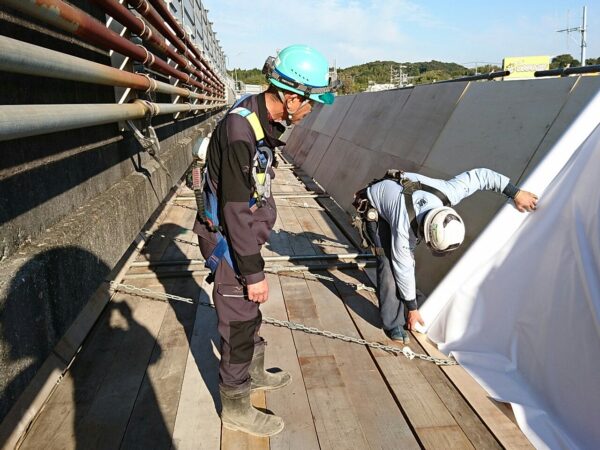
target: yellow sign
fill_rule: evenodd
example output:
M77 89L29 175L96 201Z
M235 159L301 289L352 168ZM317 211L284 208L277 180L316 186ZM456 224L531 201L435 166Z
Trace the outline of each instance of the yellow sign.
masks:
M504 77L504 79L515 79L534 78L534 71L545 70L549 70L550 56L528 56L526 57L507 57L503 59L503 70L507 70L511 72L508 76Z

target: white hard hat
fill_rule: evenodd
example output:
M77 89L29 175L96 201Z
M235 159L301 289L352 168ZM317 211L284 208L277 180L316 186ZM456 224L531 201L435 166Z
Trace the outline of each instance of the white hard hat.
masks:
M425 215L423 230L424 238L427 245L434 251L440 253L444 253L452 251L459 247L463 241L465 236L465 229L463 220L454 209L445 206L432 209Z

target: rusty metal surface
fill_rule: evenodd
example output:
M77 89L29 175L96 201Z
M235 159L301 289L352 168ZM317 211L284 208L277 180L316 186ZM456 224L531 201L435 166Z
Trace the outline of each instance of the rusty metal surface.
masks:
M170 75L188 84L204 89L204 85L193 79L188 75L172 67L163 60L158 58L143 47L134 44L105 27L105 25L81 10L70 5L60 0L6 0L5 3L17 10L76 35L102 48L116 51L143 63L147 67L154 68L164 74Z
M156 28L157 32L161 33L163 37L167 39L181 54L174 52L176 51L165 43L166 49L163 50L174 60L183 59L185 61L189 61L199 69L201 80L211 86L211 93L218 93L219 85L212 80L204 65L200 63L186 46L184 42L169 28L159 13L145 0L128 0L128 4L137 10L137 12ZM187 63L182 63L185 68Z
M149 0L149 1L176 33L177 37L181 38L199 60L206 68L209 75L218 85L222 86L222 84L202 55L195 47L189 38L189 37L185 31L175 19L164 2L160 0Z
M151 27L142 19L136 16L121 4L114 0L90 0L99 6L111 16L125 26L132 32L139 36L153 47L166 54L177 63L182 70L197 76L202 82L206 81L206 77L197 69L192 64L192 63L183 56L174 51L172 47L168 46L164 38L159 34L157 30ZM207 85L204 89L211 94L217 92L213 88Z
M113 86L127 87L138 90L166 93L199 100L206 102L214 102L214 106L224 106L223 100L218 98L192 92L188 89L175 86L141 75L128 72L73 56L16 40L0 35L0 69L9 72L48 77Z

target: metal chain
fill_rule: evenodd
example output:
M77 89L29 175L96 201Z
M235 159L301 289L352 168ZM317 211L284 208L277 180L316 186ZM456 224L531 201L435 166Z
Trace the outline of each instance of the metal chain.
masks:
M403 355L410 360L415 359L432 362L439 366L446 366L457 365L457 362L453 359L436 358L425 354L414 353L407 345L401 348L370 341L324 330L289 321L263 316L262 322L275 326L287 328L291 330L300 331L311 334L352 343L386 351L396 355ZM110 289L114 292L135 293L142 296L158 300L175 300L207 307L214 308L213 304L193 299L155 291L126 284L118 283L110 281Z
M320 279L332 282L337 281L332 277L313 273L304 269L291 266L272 266L272 267L264 269L264 272L275 274L282 276L292 276L281 272L292 272L304 275L304 277L310 280ZM361 291L362 290L370 292L376 292L375 288L366 285L362 283L358 284L338 280L338 282L346 285L353 288L357 291Z
M152 233L146 232L145 231L144 236L149 237L154 237L154 236L175 241L194 246L199 247L199 244L195 242L175 237L167 236L163 234L159 233Z
M174 202L168 202L169 205L171 205L183 208L188 209L195 211L197 211L197 208L195 207L191 207L180 203Z
M272 267L264 269L264 272L278 274L282 277L287 275L279 273L282 272L293 272L302 274L309 277L309 279L321 279L334 282L334 278L312 273L304 269L291 266L272 266ZM194 246L199 247L199 244L195 242L186 240L180 238L167 236L160 233L151 233L145 232L144 235L148 237L156 236L161 238L168 239ZM358 284L340 281L348 286L352 287L357 291L363 290L370 292L377 292L374 288L366 285L362 283ZM181 232L186 233L185 229Z

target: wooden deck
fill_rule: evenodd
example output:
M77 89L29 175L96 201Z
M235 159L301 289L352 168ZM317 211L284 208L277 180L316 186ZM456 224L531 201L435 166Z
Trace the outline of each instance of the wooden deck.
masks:
M92 449L96 448L153 449L282 449L515 448L530 448L530 444L512 420L509 407L493 402L476 382L459 366L441 368L429 362L413 360L358 345L264 324L261 333L267 341L267 366L278 366L292 372L293 384L276 392L253 394L253 403L284 417L285 431L268 440L222 429L219 417L218 380L219 339L216 329L216 315L212 308L174 300L167 302L117 292L104 311L63 380L57 386L21 442L21 449ZM375 294L356 290L348 284L371 283L372 272L354 269L319 272L332 277L334 281L308 279L302 275L268 275L271 299L261 307L263 315L392 345L380 328ZM270 244L264 248L264 255L313 255L358 251L333 220L337 218L342 227L346 218L330 199L277 199L279 216ZM181 270L202 270L202 266L130 267L123 283L208 302L212 288L201 274L181 274ZM196 246L154 236L143 249L137 261L177 261L202 258ZM171 204L156 233L191 241L194 210ZM274 192L304 192L317 187L299 172L284 168L277 170ZM424 336L415 336L409 345L415 352L439 355ZM194 206L193 202L182 201L180 205Z

